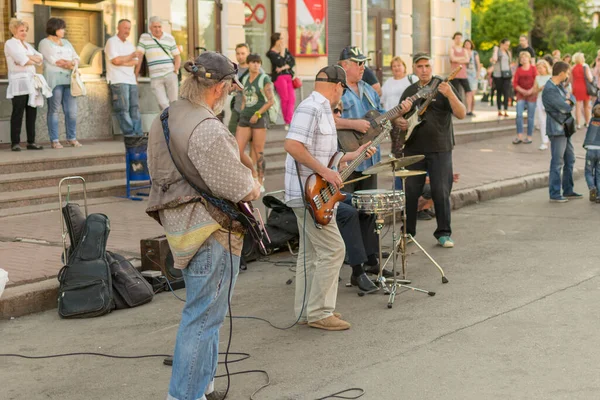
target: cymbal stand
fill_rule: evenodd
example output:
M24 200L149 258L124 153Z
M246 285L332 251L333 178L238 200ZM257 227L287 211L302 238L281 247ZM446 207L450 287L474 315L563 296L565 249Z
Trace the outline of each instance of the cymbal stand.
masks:
M402 259L402 277L406 279L406 266L407 260L406 241L409 236L406 231L406 206L402 207L402 215L403 229L402 234L398 241L396 235L396 207L393 203L392 210L393 221L392 224L392 231L393 241L396 253L400 252ZM396 268L397 254L394 255L390 254L391 258L393 255L392 263L393 277L385 279L387 283L391 283L391 287L387 307L392 308L397 292L398 288L406 288L410 290L427 294L430 296L435 296L435 292L422 289L407 285L399 282L396 273ZM392 188L393 196L395 197L396 190L395 185L395 179L393 179ZM401 177L403 184L403 188L406 189L406 177ZM402 193L403 203L407 202L404 189ZM392 164L393 176L395 176L395 166Z
M383 275L383 270L388 261L384 265L383 261L382 242L381 234L385 221L380 214L376 214L375 227L375 232L378 236L379 263L379 267L380 265L378 276L374 279L374 283L382 289L384 290L384 294L389 294L390 292L386 284L386 279ZM397 281L403 284L409 284L412 282L409 280L403 280L405 279ZM391 254L388 258L389 261ZM393 249L391 253L393 255Z

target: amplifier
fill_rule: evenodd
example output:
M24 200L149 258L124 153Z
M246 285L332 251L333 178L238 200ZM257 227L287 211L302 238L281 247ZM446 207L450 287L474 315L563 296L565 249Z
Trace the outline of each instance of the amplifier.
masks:
M181 270L174 268L174 260L166 237L164 235L152 238L144 239L140 240L142 270L154 270L161 271L164 276L168 279L170 283L175 282L183 282L182 274Z

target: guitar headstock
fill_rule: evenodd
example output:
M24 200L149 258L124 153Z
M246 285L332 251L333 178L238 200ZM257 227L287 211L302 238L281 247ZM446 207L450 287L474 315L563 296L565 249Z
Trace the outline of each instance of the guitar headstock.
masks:
M458 67L453 70L447 78L446 80L448 81L453 80L456 76L462 69L463 67L459 65Z

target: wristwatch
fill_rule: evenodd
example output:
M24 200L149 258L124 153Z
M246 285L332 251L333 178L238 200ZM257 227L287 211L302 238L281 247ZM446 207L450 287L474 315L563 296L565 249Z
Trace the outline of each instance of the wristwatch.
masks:
M262 116L260 112L257 111L254 113L255 117L256 115L259 120Z

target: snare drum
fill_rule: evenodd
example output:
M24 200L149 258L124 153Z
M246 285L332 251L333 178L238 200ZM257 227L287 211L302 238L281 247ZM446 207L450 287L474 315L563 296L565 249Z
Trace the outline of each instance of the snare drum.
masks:
M382 214L391 213L394 207L398 212L404 208L403 193L401 190L391 191L393 190L375 189L373 190L365 190L357 191L352 194L352 205L360 212L368 214Z

